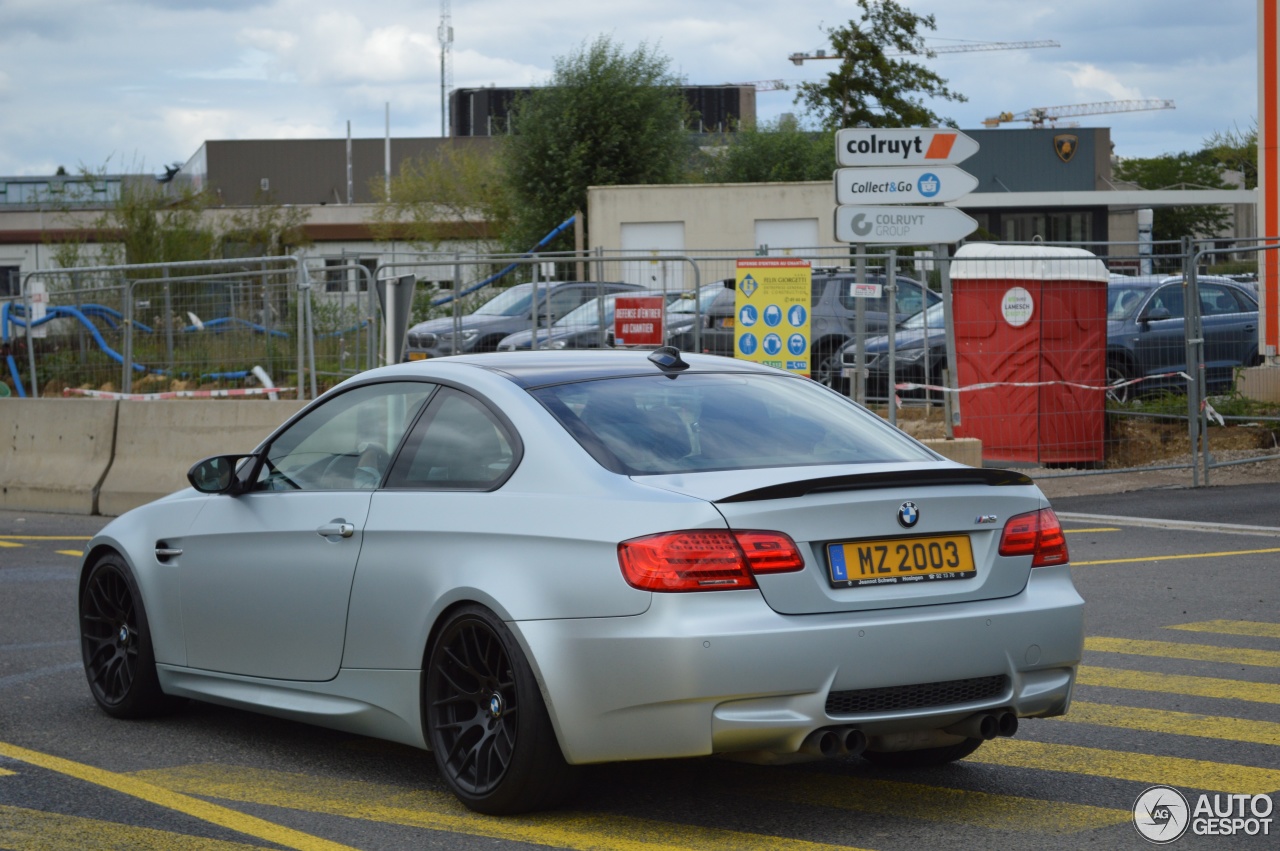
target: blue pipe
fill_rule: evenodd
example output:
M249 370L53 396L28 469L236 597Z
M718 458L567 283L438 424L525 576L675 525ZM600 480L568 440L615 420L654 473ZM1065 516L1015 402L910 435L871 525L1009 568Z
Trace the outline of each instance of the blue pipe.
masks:
M441 297L432 301L432 306L440 306L448 303L461 296L469 294L490 284L508 274L520 264L513 263L486 279L460 292ZM540 248L545 245L566 229L570 225L574 223L577 215L573 215L563 222L543 238L532 248L520 256L521 258L530 257Z

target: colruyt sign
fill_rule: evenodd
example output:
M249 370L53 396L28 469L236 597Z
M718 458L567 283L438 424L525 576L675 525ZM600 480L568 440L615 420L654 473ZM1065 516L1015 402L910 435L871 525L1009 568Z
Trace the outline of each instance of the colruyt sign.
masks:
M958 131L938 128L844 128L836 133L836 151L837 165L844 167L958 163L979 151L978 142Z
M891 206L939 203L957 200L978 186L977 179L952 164L976 154L979 144L961 132L936 128L847 128L836 132L836 152L839 168L833 177L837 206L835 212L835 239L843 242L910 245L956 242L976 230L977 222L959 210L940 206Z

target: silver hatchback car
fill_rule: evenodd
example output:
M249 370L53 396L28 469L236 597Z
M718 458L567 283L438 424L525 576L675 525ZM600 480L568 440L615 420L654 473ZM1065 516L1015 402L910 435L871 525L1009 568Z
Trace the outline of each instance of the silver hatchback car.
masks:
M469 808L508 814L554 806L570 795L581 764L719 754L766 763L858 755L885 766L914 767L960 760L993 736L1015 734L1019 720L1066 712L1083 644L1082 601L1072 585L1063 530L1043 494L1020 472L971 468L946 460L869 412L816 382L751 363L665 350L493 353L387 366L350 379L309 405L250 453L204 459L189 474L193 487L115 518L85 549L78 610L85 668L93 698L112 716L135 717L171 711L188 697L388 739L433 751L442 780Z

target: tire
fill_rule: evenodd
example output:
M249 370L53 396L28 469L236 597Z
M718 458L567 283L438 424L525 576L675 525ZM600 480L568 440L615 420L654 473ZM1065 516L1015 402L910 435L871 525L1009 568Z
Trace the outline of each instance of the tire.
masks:
M428 740L443 778L457 797L470 809L490 815L506 815L552 808L573 793L577 771L564 760L537 682L512 633L498 617L484 607L469 605L449 614L430 650L424 680L423 708Z
M119 555L112 553L99 558L88 573L79 601L79 618L83 663L92 695L101 709L111 716L119 718L144 718L170 713L184 704L186 700L165 695L159 685L149 627L141 596L129 567Z
M970 755L982 745L984 740L980 738L968 738L956 744L941 747L904 751L863 751L862 756L870 762L879 767L889 769L913 769L939 766L959 760Z
M1123 361L1116 359L1108 359L1106 369L1106 381L1107 385L1131 380L1132 372ZM1122 405L1132 400L1136 396L1134 384L1113 390L1109 388L1106 392L1106 399L1111 402Z
M821 384L830 388L843 395L849 395L849 382L843 378L843 369L842 352L840 348L833 349L825 349L818 351L815 360L817 367L813 377Z

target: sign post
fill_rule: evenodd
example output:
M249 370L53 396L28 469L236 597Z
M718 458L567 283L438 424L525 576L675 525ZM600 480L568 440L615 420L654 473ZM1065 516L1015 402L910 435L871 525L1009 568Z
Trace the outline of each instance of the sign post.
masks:
M978 142L958 131L942 128L846 128L838 131L835 140L838 169L833 175L836 203L834 214L835 240L855 244L855 281L865 281L865 245L891 245L951 244L975 231L979 223L956 208L930 205L957 200L978 187L977 179L954 165L978 152ZM857 401L865 401L864 311L859 309L855 319L855 363L850 390ZM888 329L891 341L895 329ZM895 270L889 269L891 283Z

